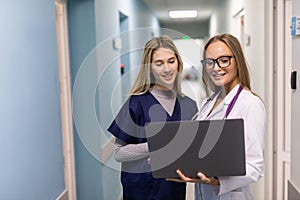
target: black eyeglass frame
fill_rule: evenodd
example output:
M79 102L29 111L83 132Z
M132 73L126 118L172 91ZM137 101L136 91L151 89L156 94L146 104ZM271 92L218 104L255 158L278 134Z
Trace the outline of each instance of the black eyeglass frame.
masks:
M231 58L234 58L234 56L230 55L232 56L221 56L215 59L209 58L208 58L201 60L202 65L204 69L209 70L214 68L215 67L215 63L217 63L217 65L221 68L226 68L230 66L231 64ZM219 58L220 59L222 58L226 58L230 59L228 61L228 65L226 66L220 66L219 62ZM212 67L210 67L208 68L205 62L208 60L213 61L213 63Z

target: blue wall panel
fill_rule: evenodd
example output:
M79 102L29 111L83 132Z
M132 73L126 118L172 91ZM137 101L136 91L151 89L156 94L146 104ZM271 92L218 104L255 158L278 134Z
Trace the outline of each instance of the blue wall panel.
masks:
M0 103L0 155L1 159L0 170L0 199L10 200L29 199L33 200L50 199L54 199L65 190L64 181L64 169L61 126L57 48L56 33L55 4L53 0L46 0L42 1L36 0L22 1L2 1L0 8L0 25L1 29L0 34L0 53L1 57L0 90L1 94Z

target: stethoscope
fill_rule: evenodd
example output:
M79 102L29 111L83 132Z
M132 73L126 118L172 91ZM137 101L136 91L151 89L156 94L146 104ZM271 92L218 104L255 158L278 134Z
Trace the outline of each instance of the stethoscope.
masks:
M214 94L209 97L201 108L199 112L198 112L193 116L192 120L196 120L198 116L202 115L207 109L209 104L220 92L221 91L216 91L218 92L212 93Z
M200 111L195 114L192 119L193 120L194 120L204 112L207 108L209 104L221 91L219 91L215 92L212 96L210 96L202 107ZM241 85L240 85L235 95L228 106L227 110L226 108L226 112L224 118L225 119L226 119L231 111L235 103L243 88Z

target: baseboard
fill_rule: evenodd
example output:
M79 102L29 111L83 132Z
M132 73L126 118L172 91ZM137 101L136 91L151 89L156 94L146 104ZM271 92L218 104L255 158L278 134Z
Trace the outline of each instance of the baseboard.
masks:
M290 181L292 180L288 180L288 200L299 200L300 198L300 192L295 186L294 188L294 184Z
M68 192L69 191L65 190L55 199L58 200L68 200Z

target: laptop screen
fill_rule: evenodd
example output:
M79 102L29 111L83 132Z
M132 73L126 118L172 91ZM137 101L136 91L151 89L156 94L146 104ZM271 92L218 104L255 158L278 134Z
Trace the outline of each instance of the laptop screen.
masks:
M179 169L186 175L190 177L197 177L197 173L201 172L208 176L237 176L246 174L245 161L244 128L243 119L227 119L223 120L184 121L155 122L147 124L145 128L150 154L150 163L154 178L169 178L178 177L176 170Z

